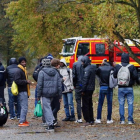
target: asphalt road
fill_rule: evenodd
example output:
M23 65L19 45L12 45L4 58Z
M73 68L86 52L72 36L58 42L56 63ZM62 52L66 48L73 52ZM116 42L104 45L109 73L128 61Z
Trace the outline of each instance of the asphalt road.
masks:
M8 119L7 123L2 127L0 129L0 140L119 140L139 140L140 138L140 133L139 124L133 125L120 125L118 121L114 122L113 124L107 125L105 121L101 124L100 125L94 124L96 125L86 127L82 127L82 124L78 124L74 122L64 122L60 121L64 118L63 104L61 105L61 109L58 115L59 123L57 128L55 128L55 132L46 132L44 127L41 126L42 120L41 122L41 118L36 119L32 119L33 115L34 105L34 91L31 92L31 96L29 99L29 107L27 119L30 123L30 127L18 127L18 120L10 120ZM5 96L7 103L8 101L8 97L7 90L5 90Z

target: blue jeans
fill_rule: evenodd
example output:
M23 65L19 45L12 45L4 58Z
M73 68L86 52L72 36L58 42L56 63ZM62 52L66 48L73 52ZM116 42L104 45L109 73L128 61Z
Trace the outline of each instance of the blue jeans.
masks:
M35 94L35 108L36 106L38 101L37 100L37 87L36 85Z
M133 105L134 99L133 88L129 87L125 87L127 88L118 88L118 94L119 108L120 117L120 121L125 121L124 113L125 113L124 105L125 103L125 98L127 98L128 110L128 121L133 121Z
M97 115L97 119L101 119L102 108L104 101L105 95L107 99L107 105L108 111L107 120L111 120L112 110L112 103L113 93L113 89L112 89L107 86L101 86L100 88L99 99L98 104Z
M66 114L66 118L75 117L74 113L74 109L73 98L73 93L65 93L63 94L62 94L64 106L65 114ZM69 110L70 107L70 112ZM71 111L71 115L70 113Z
M18 96L14 96L11 91L11 87L8 87L9 101L9 106L10 118L17 116L18 117L20 117L20 113L21 109L20 105L19 94ZM14 102L17 102L17 112L16 113L18 114L15 115L15 111Z

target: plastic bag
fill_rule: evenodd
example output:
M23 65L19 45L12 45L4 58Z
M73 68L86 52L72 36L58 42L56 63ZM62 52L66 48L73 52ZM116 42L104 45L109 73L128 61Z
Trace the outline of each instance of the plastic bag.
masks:
M41 105L41 101L38 101L38 102L34 110L34 115L38 117L42 117L43 114Z
M19 92L18 93L18 88L17 84L13 81L11 88L11 91L14 96L17 96Z

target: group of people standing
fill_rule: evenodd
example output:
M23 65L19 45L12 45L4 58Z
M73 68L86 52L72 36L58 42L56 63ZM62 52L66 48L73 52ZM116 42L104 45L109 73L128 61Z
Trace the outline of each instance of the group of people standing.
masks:
M50 54L40 60L40 64L36 67L34 72L33 77L37 84L35 91L35 107L39 100L42 100L43 111L43 115L42 120L44 126L47 126L46 131L54 131L54 126L58 123L57 114L60 109L60 104L63 98L64 109L66 117L61 121L74 121L77 123L82 123L82 112L85 123L81 124L84 126L92 125L95 123L101 123L102 106L103 106L105 95L107 98L107 104L108 108L107 117L107 124L113 123L112 116L112 107L113 93L113 89L110 85L110 75L113 70L113 77L118 80L118 96L119 106L120 120L120 124L125 124L124 110L125 98L127 98L128 108L128 124L134 124L133 115L133 100L134 102L133 86L138 77L136 69L134 66L129 64L129 54L123 53L121 59L121 64L115 64L115 62L113 67L104 59L101 66L97 69L95 65L91 65L91 61L88 56L79 56L78 61L73 64L73 69L69 69L66 62L64 58L60 60L55 58ZM10 64L6 70L6 77L8 85L9 101L10 117L11 119L15 117L14 106L13 102L17 101L17 117L19 120L19 126L29 126L29 122L27 122L26 117L28 109L28 98L30 95L29 85L31 82L27 79L26 64L26 57L20 57L18 66L15 58L10 58ZM97 75L99 79L100 88L96 120L94 120L93 107L92 96L95 89L95 76ZM19 95L11 99L12 95L11 90L11 86L13 80L18 85ZM118 75L120 75L120 70L124 72L124 76L128 73L129 77L127 84L123 85L123 80L126 81L126 79L118 79ZM1 76L4 72L4 68L0 62L0 89L3 88L4 90L5 83L1 82L2 76ZM75 114L73 100L73 92L75 89L75 96L77 107L77 121L75 118ZM122 68L126 68L125 73L123 70ZM4 99L4 92L3 97Z

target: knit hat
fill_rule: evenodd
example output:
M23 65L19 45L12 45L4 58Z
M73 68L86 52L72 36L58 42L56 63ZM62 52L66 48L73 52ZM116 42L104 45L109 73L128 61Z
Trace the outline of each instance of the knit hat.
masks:
M41 64L42 62L42 66L50 66L51 64L51 60L49 59L44 58L43 60L42 58Z
M50 54L48 54L47 59L48 59L52 60L53 58L54 57Z
M26 58L24 57L20 57L18 61L19 61L19 65L23 60L26 62Z

